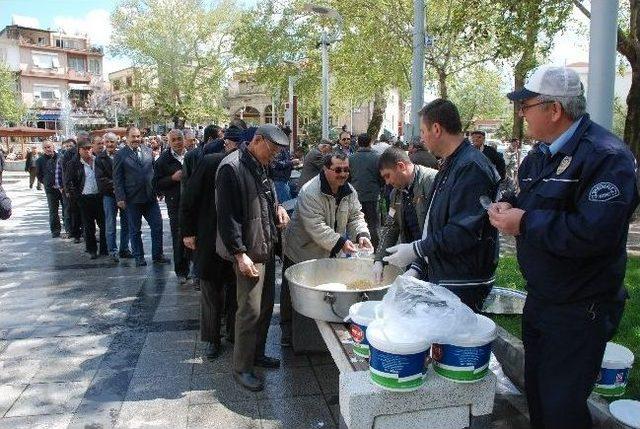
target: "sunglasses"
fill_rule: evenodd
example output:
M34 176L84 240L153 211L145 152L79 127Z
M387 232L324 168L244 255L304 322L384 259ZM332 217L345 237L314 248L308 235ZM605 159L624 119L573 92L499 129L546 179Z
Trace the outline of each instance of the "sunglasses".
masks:
M350 168L348 167L337 167L335 168L329 169L337 174L342 174L343 172L348 174L350 172Z
M348 141L351 139L349 138L342 138L341 141Z

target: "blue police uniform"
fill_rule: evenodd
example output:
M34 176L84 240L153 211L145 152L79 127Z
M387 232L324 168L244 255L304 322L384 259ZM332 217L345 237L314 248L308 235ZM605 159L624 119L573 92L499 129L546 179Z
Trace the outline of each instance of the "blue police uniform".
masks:
M635 160L628 148L615 136L583 115L549 147L542 143L525 158L519 170L520 194L510 200L513 206L524 210L517 242L518 260L527 284L528 295L523 314L523 340L525 348L525 382L532 428L591 428L591 419L586 402L598 374L606 343L613 336L620 320L627 295L623 285L626 262L626 245L630 218L639 201L635 172Z

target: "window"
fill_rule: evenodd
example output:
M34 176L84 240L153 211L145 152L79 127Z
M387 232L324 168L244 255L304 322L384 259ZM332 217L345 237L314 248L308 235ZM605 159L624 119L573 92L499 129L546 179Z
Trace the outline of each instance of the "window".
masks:
M55 68L59 68L60 66L57 54L44 53L34 52L32 55L32 62L35 67L48 69Z
M48 100L61 100L61 92L59 88L60 87L52 86L38 85L34 85L34 91L33 91L35 99Z
M43 46L47 45L47 43L44 37L38 37L37 40L37 45Z
M72 69L79 72L82 72L86 71L86 63L85 58L81 57L73 57L69 56L68 59L68 65L69 69Z
M95 75L101 75L101 60L99 59L89 59L89 72L90 72Z
M112 83L113 89L114 91L118 91L121 89L122 85L122 81L119 79L114 79Z
M78 40L64 39L56 39L56 47L60 48L73 49L80 49L80 43Z
M127 87L131 87L132 85L132 77L126 77L126 85Z

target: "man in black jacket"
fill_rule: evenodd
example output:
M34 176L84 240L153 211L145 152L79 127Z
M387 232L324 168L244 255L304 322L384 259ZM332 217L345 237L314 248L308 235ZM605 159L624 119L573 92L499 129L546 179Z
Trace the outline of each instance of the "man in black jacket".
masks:
M77 201L80 211L86 244L86 248L92 259L96 259L98 249L95 236L96 223L100 231L100 255L107 255L107 249L103 207L97 183L95 172L95 157L92 152L92 146L88 132L80 132L77 138L79 155L67 164L64 187L71 200Z
M25 168L25 172L29 173L29 186L31 190L33 188L33 184L37 177L37 169L36 165L37 155L37 150L35 146L32 146L30 151L26 153ZM37 190L41 190L41 184L38 180L37 185Z
M235 338L233 359L234 377L239 384L252 391L261 391L264 386L262 380L255 375L254 366L276 368L280 366L280 360L264 356L267 334L273 309L275 286L275 246L278 239L277 227L284 227L290 219L283 207L277 204L273 184L267 175L267 168L282 147L288 147L289 142L285 134L275 125L266 124L257 128L254 137L246 148L241 148L228 155L220 164L216 178L217 231L216 250L219 255L235 264L238 309L236 313Z
M119 258L132 258L133 256L129 250L129 232L127 215L124 209L119 208L116 204L113 182L113 160L117 147L117 136L113 133L108 133L103 136L104 143L106 148L95 158L95 165L96 177L99 190L102 196L102 201L105 218L105 223L108 251L115 262L119 262ZM120 245L118 249L116 241L116 221L118 213L120 214Z
M475 311L480 311L485 299L492 287L498 260L498 232L490 223L486 212L479 200L482 195L495 200L499 178L489 160L479 152L463 137L460 117L456 106L448 100L436 99L424 107L421 112L421 136L427 147L435 155L444 160L435 178L431 192L427 199L429 209L421 240L395 246L386 250L393 254L382 259L399 267L404 267L413 262L408 274L422 278L451 290L466 304Z
M220 320L223 308L225 287L231 283L235 283L232 264L216 254L215 247L217 231L217 214L215 202L215 178L217 169L225 154L211 154L204 157L184 187L180 203L180 228L185 246L195 252L194 262L199 268L199 274L201 293L200 301L201 305L200 324L201 341L209 343L205 353L208 358L213 359L219 355L221 343L220 326ZM232 335L235 315L235 311L228 311L226 320L227 336Z
M63 203L61 191L55 187L55 172L58 155L56 153L52 142L46 139L42 145L44 153L36 160L36 166L38 182L43 184L47 200L49 211L49 222L52 238L60 237L61 227L59 209Z
M167 207L170 223L173 247L174 268L180 284L186 284L189 272L189 255L182 241L182 237L179 230L179 209L181 193L181 180L183 172L183 166L185 154L184 141L184 136L181 130L173 129L167 135L170 147L162 152L154 165L154 174L153 181L156 191L163 196Z
M485 145L485 131L477 130L470 133L471 141L474 147L481 151L491 162L495 167L499 175L501 180L505 178L506 172L506 166L505 161L503 155L499 152L494 147Z

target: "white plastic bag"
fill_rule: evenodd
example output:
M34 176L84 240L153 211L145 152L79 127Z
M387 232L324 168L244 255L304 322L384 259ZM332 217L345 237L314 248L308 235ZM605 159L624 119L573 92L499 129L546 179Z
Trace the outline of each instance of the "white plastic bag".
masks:
M443 287L406 276L398 276L382 300L381 316L385 325L397 332L407 330L412 333L425 338L429 343L438 342L446 343L448 340L464 334L474 329L477 322L475 313L457 297L454 293Z

